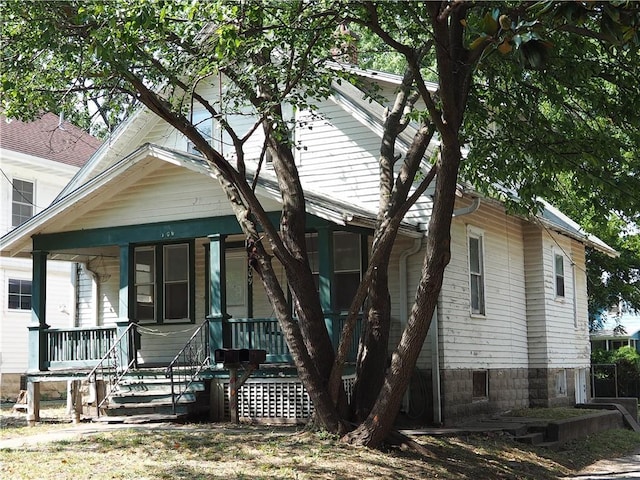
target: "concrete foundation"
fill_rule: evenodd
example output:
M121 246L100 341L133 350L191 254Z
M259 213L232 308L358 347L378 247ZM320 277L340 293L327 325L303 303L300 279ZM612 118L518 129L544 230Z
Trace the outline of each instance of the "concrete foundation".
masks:
M8 402L15 402L19 395L21 390L26 390L26 383L23 378L23 374L3 373L0 376L0 400ZM56 381L54 382L46 382L41 385L41 396L43 400L56 400L66 398L67 385L67 381Z
M551 407L570 406L575 406L575 369L554 369L532 368L528 370L529 380L529 406L547 408Z
M474 373L479 371L468 369L444 370L441 373L443 420L447 426L473 416L497 413L519 408L525 408L529 406L529 379L528 370L523 368L517 369L498 369L486 370L486 395L478 396L477 390L474 397Z

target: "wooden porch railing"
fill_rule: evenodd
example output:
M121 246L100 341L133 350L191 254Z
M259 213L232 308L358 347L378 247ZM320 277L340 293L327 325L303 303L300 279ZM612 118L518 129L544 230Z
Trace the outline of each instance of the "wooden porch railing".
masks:
M292 359L283 334L276 318L232 318L223 321L230 343L229 348L264 349L267 353L267 363L290 363ZM327 322L331 325L331 335L334 348L337 348L339 338L345 320L344 316L337 316ZM357 323L348 357L348 361L355 361L361 330L362 323L360 318Z
M232 318L224 321L231 343L230 348L243 349L264 349L267 353L267 363L290 363L292 359L283 334L276 318Z
M126 321L122 327L103 327L58 329L30 327L30 355L34 356L33 368L39 365L45 369L84 368L91 368L97 365L104 356L115 344L118 332L127 326ZM283 334L276 319L272 318L233 318L224 320L212 320L208 321L212 348L233 348L262 349L267 351L267 363L291 363L292 359ZM332 341L336 347L344 321L341 315L327 321L331 333ZM348 359L354 362L361 332L361 320L357 325Z
M45 360L45 367L52 368L92 367L96 365L100 360L113 346L116 338L116 327L91 327L93 328L45 329L47 350Z

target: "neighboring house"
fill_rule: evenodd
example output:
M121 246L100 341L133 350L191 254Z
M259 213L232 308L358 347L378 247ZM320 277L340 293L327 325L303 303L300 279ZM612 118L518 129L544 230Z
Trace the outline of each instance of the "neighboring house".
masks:
M0 167L2 175L0 183L0 234L4 234L19 226L46 208L98 147L101 142L67 122L61 122L57 115L48 113L33 122L9 121L0 115ZM0 261L0 345L0 398L15 398L20 390L20 377L26 373L28 353L27 329L32 319L31 305L32 293L32 264L30 259L1 256ZM75 311L74 291L71 274L73 267L72 263L50 261L48 265L47 296L48 325L56 328L73 326Z
M118 368L166 367L193 335L201 335L203 327L210 352L219 347L265 348L271 363L289 358L262 286L248 275L244 238L225 195L206 163L193 150L184 137L144 108L120 127L107 146L97 151L46 211L0 239L1 254L8 257L34 257L34 279L41 282L33 294L34 317L39 321L30 327L31 342L30 389L37 396L39 382L68 377L71 366L84 376L111 345L118 345ZM467 416L529 406L566 405L586 401L590 357L585 266L585 246L613 255L614 251L548 204L538 218L528 219L510 215L499 202L461 187L452 226L452 253L431 330L422 350L408 397L408 413L426 421L450 423ZM378 205L378 158L384 105L364 99L361 91L344 81L329 99L319 102L314 116L297 110L296 152L299 171L306 193L310 259L323 287L319 292L332 333L338 332L342 314L364 269ZM422 266L431 201L428 191L407 214L390 258L393 348L407 319ZM51 257L91 263L92 276L81 276L75 334L45 328L52 310L44 303L43 278L47 278L46 261ZM241 416L255 417L308 416L299 384L288 368L271 378L250 379L241 391ZM279 219L280 197L270 166L261 172L256 191L275 220ZM401 78L378 72L358 71L369 82L377 82L389 99ZM250 173L254 169L262 147L262 133L256 130L246 155ZM212 396L225 381L222 368L203 361L205 378L212 378ZM218 144L221 137L214 122L200 122ZM214 96L219 85L211 85L200 93ZM247 118L238 116L227 120L238 127ZM412 134L411 126L401 136L406 146ZM204 119L204 112L193 111L194 119ZM282 413L280 404L289 405L292 410Z
M600 330L590 334L591 347L592 351L598 350L611 351L616 350L622 347L628 346L633 348L640 353L640 331L624 333L613 330Z

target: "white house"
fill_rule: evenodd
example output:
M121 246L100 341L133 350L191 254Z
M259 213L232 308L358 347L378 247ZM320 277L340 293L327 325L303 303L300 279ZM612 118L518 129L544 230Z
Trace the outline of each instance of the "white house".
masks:
M287 347L282 345L271 307L260 285L248 279L244 238L226 198L207 164L193 151L184 137L144 108L121 126L107 147L99 150L65 188L57 201L46 210L0 240L3 257L34 257L34 279L47 278L46 259L57 258L91 263L93 274L78 285L80 308L75 309L74 330L46 329L53 307L44 305L43 290L34 291L30 375L31 384L69 377L69 367L84 368L102 366L101 358L114 345L125 344L115 368L167 367L190 339L205 331L209 353L219 346L265 348L270 362L287 361ZM406 410L423 421L451 422L466 416L520 407L570 404L587 400L589 356L585 246L611 254L616 252L549 205L534 219L508 215L500 202L461 186L452 227L452 260L447 270L434 321L419 359ZM320 291L328 320L336 332L350 293L363 271L378 204L378 162L384 105L367 101L356 87L345 82L334 85L333 96L318 103L315 115L297 110L298 125L295 135L297 162L306 197L312 266L328 288ZM431 201L428 191L407 214L390 259L393 347L407 318L419 276ZM253 418L292 417L308 414L296 378L284 374L275 378L251 378L241 391L241 416ZM266 166L256 186L266 210L278 218L280 198L273 172ZM197 372L206 371L211 393L225 391L223 370L204 359ZM380 84L382 93L390 94L401 79L386 73L359 71L363 78ZM247 151L248 170L254 169L262 146L261 131L256 131ZM216 124L199 110L192 113L219 143ZM215 95L219 87L213 79L210 85L201 84L201 95ZM241 128L245 117L228 118L229 123ZM411 134L411 127L404 134L405 145Z
M0 116L0 165L2 176L0 180L0 234L5 234L41 212L50 204L100 144L98 140L67 122L61 122L59 116L49 113L32 122L9 121ZM20 377L26 373L28 353L27 328L31 321L32 266L30 259L4 257L0 258L0 286L2 290L0 301L0 398L15 398L20 390ZM51 261L49 265L47 309L51 313L47 320L52 327L66 327L73 326L76 308L71 263Z

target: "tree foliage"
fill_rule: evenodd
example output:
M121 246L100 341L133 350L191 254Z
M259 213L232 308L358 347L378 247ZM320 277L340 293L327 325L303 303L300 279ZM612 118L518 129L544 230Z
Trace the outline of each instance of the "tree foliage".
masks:
M263 281L301 377L315 404L319 426L338 433L350 429L351 414L344 408L339 379L355 316L367 298L362 349L376 354L359 357L355 412L358 426L344 438L351 442L377 447L390 430L428 330L450 256L450 227L457 186L461 180L504 201L517 212L527 215L536 212L538 195L553 201L566 198L567 187L596 217L614 212L637 222L640 182L638 152L639 65L637 61L639 5L625 2L336 2L321 0L287 2L107 1L22 2L6 0L0 8L2 19L0 88L5 114L29 119L41 111L67 112L88 123L92 115L100 115L107 130L134 106L141 103L186 136L204 156L215 171L251 247L251 265ZM350 310L337 355L333 351L306 254L304 193L295 164L286 105L312 110L316 101L330 94L331 81L338 77L355 82L347 70L337 69L326 61L353 59L353 37L335 32L338 25L349 26L365 45L362 62L390 62L403 79L385 120L380 152L380 206L370 261ZM421 277L410 316L398 345L388 346L390 316L387 269L389 253L404 214L433 181L435 194ZM264 153L270 151L282 198L282 219L272 226L254 191L253 178L248 178L243 149L251 132L264 131ZM190 113L195 106L204 109L224 129L237 156L230 162L200 132ZM204 98L199 87L222 75L231 80L218 99ZM273 269L273 256L284 266L297 320L293 318L284 288ZM417 131L405 155L398 155L397 139L411 120ZM230 115L252 116L257 122L247 131L235 131L225 119ZM421 170L427 147L436 135L441 146L430 170ZM435 91L426 83L437 80Z

